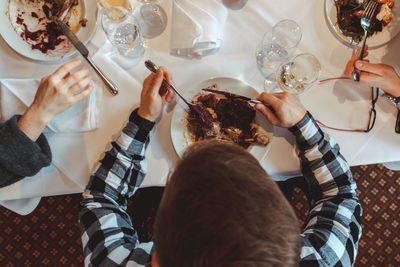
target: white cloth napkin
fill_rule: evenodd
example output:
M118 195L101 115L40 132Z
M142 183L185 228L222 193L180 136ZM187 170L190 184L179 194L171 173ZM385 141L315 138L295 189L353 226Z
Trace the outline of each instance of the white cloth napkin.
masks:
M171 35L171 47L170 52L172 55L192 58L193 57L202 57L217 52L222 43L225 24L227 16L227 10L221 2L217 0L174 0L173 9Z
M51 132L55 133L60 132L64 133L73 132L84 132L93 130L99 127L99 116L101 107L102 93L102 88L93 84L95 89L93 91L90 95L65 111L55 116L55 118L50 122L44 132ZM33 102L40 80L36 79L2 79L0 82L0 118L2 122L7 120L16 114L23 114L29 105Z

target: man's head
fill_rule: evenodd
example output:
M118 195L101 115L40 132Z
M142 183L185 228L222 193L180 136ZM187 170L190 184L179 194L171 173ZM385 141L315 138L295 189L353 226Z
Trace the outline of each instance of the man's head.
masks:
M214 142L196 145L187 151L171 176L157 214L154 231L155 235L155 244L158 261L161 267L175 266L294 266L298 264L301 241L298 223L294 212L277 185L266 173L255 158L237 145Z

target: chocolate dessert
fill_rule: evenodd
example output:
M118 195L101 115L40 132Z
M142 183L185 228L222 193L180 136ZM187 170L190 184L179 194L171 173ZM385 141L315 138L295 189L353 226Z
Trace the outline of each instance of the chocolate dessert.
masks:
M25 13L23 12L19 13L17 17L16 23L22 26L23 32L19 35L30 44L31 48L39 50L46 55L50 51L54 50L59 44L66 40L62 32L52 20L53 16L60 18L68 25L68 22L71 16L72 7L73 7L79 4L79 0L29 0L30 2L38 4L39 8L41 7L45 16L40 17L41 12L31 12L30 14L32 18L37 19L39 25L43 25L37 30L31 32L21 16ZM85 28L87 22L86 18L82 18L79 23Z
M248 102L238 98L229 98L217 96L216 94L210 93L203 93L198 95L192 102L192 103L196 104L209 114L211 123L205 123L203 118L196 112L192 109L189 110L187 117L187 126L193 141L201 141L199 140L214 138L220 140L226 140L231 141L247 149L252 143L266 145L269 141L268 137L258 133L257 134L258 126L255 122L256 111ZM213 85L213 89L217 86Z

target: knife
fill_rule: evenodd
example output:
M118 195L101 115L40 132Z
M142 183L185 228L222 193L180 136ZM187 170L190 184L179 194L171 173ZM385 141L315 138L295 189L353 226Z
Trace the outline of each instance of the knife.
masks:
M274 111L271 105L259 100L253 99L252 98L236 94L224 91L217 90L211 89L206 88L201 90L205 91L218 94L223 95L229 98L236 98L241 99L247 101L251 103L258 104L262 104L264 105L273 111Z
M107 86L112 95L117 95L119 91L116 85L108 79L108 78L96 65L89 57L89 52L85 45L81 42L75 34L71 31L67 25L58 18L53 16L52 18L53 20L58 26L74 46L86 60L92 67L95 71L97 73Z

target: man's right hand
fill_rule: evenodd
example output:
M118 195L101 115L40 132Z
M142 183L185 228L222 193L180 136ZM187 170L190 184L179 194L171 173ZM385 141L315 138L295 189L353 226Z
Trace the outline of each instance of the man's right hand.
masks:
M272 106L274 111L262 104L256 104L255 107L256 109L265 115L265 116L272 124L280 127L289 128L296 125L298 123L304 118L306 114L306 110L304 108L294 96L285 92L280 93L270 94L264 93L260 94L257 99Z

